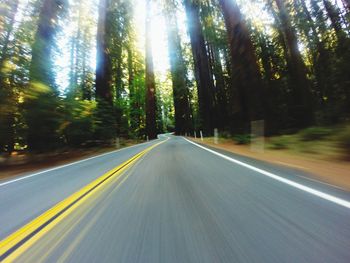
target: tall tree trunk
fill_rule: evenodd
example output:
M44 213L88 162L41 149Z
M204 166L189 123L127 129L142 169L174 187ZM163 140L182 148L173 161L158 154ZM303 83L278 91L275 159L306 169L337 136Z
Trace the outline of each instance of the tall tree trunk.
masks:
M71 38L70 53L70 59L69 63L70 63L69 82L69 90L68 95L71 96L75 96L76 90L76 83L74 82L75 78L74 79L76 67L75 66L76 47L76 40L78 40L74 37Z
M315 23L307 6L304 0L294 0L294 5L296 10L298 10L298 16L304 16L307 23L303 27L305 37L307 37L307 42L312 58L312 65L314 73L316 80L316 91L318 95L319 100L322 104L324 96L326 96L325 91L331 88L327 80L328 76L324 73L328 71L330 73L331 69L329 69L331 63L326 55L327 51L323 42L318 35L318 32Z
M278 14L281 25L281 31L286 45L287 63L290 76L290 80L292 88L292 95L290 111L290 116L292 116L292 122L294 122L294 126L300 128L304 127L310 124L313 118L312 107L312 101L309 81L306 76L306 68L299 50L296 34L291 24L290 19L283 0L275 0L278 10Z
M146 0L146 44L145 42L146 48L146 129L149 139L155 139L157 135L156 112L156 91L154 71L152 50L151 37L151 0Z
M212 69L213 74L215 77L215 111L217 115L216 122L215 126L221 130L228 128L227 125L228 116L227 111L227 96L225 86L226 86L223 74L223 69L222 64L220 60L219 53L220 51L216 45L210 44L210 48L211 60L210 58Z
M15 17L17 13L18 8L19 0L13 0L11 4L11 9L9 13L8 14L8 23L4 25L5 36L2 44L2 48L0 56L0 88L1 90L3 84L2 75L2 71L5 65L5 63L8 57L8 47L10 40L11 35L13 31Z
M237 122L234 126L239 126L245 130L247 130L250 121L260 119L264 117L262 103L263 85L252 41L251 41L248 29L237 5L233 0L220 0L219 1L223 14L227 31L231 55L232 77L233 85L237 90L239 101L235 101L239 104L239 112L237 117L236 115Z
M166 7L166 14L168 45L170 65L172 80L173 92L173 96L175 112L175 133L179 135L182 134L189 133L191 130L191 120L190 116L189 95L189 91L187 87L186 78L187 71L185 63L183 57L181 43L176 20L176 14L174 11L175 6L172 0L167 0Z
M108 4L109 0L100 0L99 7L99 13L97 31L97 42L96 49L97 47L96 58L96 99L101 100L111 105L112 105L113 99L111 88L111 83L112 79L111 74L111 65L109 53L108 48L108 33L107 24Z
M32 48L32 58L30 68L30 88L27 92L25 103L25 115L28 127L28 135L27 137L29 148L33 150L46 150L58 140L56 132L59 125L59 116L57 111L58 105L57 91L55 87L52 58L52 52L54 45L54 37L57 30L57 21L61 12L67 3L65 0L44 0L39 17L37 30Z
M78 25L78 29L76 37L75 52L75 60L74 65L75 65L73 81L76 87L78 84L78 80L80 73L80 68L81 50L80 40L81 38L81 30L80 25Z
M334 6L329 0L323 0L324 5L328 16L331 22L331 25L335 32L337 37L337 43L336 52L337 60L336 64L337 70L337 87L338 85L337 93L344 95L339 97L345 96L344 106L340 106L341 110L338 115L343 115L343 111L344 112L350 113L350 87L349 89L350 81L350 44L350 39L346 34L342 27L342 22L341 22L339 9ZM338 108L342 103L340 98L338 98L337 104Z
M123 40L125 37L125 28L123 28L122 21L121 20L117 18L118 19L116 27L116 43L115 41L116 49L115 55L116 69L115 83L116 93L116 97L118 100L121 96L123 89L123 84L122 77L123 79L122 73L123 75L122 66L122 60L123 44Z
M99 7L99 13L97 29L96 58L96 72L95 91L97 103L97 108L96 115L97 123L95 131L95 137L107 143L115 138L117 131L115 116L115 109L113 104L112 81L111 67L110 46L109 46L111 35L111 29L109 25L112 16L110 8L110 0L100 0Z
M136 92L134 82L134 73L133 58L133 54L132 49L130 46L131 45L130 42L128 47L127 48L127 52L128 56L127 60L128 68L128 85L129 91L130 111L130 122L131 134L134 134L139 125L138 120L138 116L137 112L139 111L139 107L137 103L136 96Z
M191 43L193 57L194 61L195 75L197 84L198 96L199 111L200 121L205 134L211 134L213 126L212 127L213 113L213 104L212 91L214 86L213 81L211 75L209 63L208 53L206 49L204 38L202 30L202 26L199 17L199 10L198 1L192 0L184 0L185 9L187 18L187 25Z
M87 50L84 48L83 47L81 57L82 55L82 76L81 83L82 99L85 100L91 100L92 98L92 89L91 85L88 81L88 68L87 63L89 58L88 55L88 50ZM88 40L86 29L83 32L83 41L85 44Z
M10 56L9 51L10 38L13 32L14 24L15 17L17 13L19 1L17 0L11 2L10 9L8 13L4 12L2 24L4 32L4 41L3 39L0 61L0 152L5 151L10 154L13 150L14 146L14 126L15 120L13 107L16 103L14 99L14 93L13 89L10 84L6 84L10 81L6 81L9 77L5 70L6 62ZM6 16L8 20L8 23L5 23Z

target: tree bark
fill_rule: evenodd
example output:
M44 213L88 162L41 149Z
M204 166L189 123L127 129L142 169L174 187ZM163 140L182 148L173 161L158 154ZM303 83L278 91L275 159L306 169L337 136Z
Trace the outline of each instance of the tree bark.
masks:
M30 87L26 92L25 108L26 108L25 114L28 127L28 134L27 138L29 148L33 150L46 150L51 146L53 147L58 140L57 131L59 124L59 118L57 110L58 106L58 99L53 70L52 57L52 52L54 45L54 39L57 29L57 21L64 8L67 3L65 0L44 0L39 17L37 30L32 48L32 58L30 66Z
M156 112L156 91L154 71L152 50L151 37L151 0L147 0L146 3L146 44L145 42L146 50L146 128L147 134L149 139L155 139L157 136Z
M176 20L176 14L174 11L174 4L172 0L167 0L165 9L167 20L166 18L167 27L168 47L173 90L173 96L175 112L175 133L179 135L191 132L191 122L189 100L189 91L187 87L186 78L187 71L183 57L181 43Z
M111 74L111 65L108 46L107 18L108 8L108 0L100 0L99 7L99 13L97 30L96 61L96 100L102 100L108 104L112 105L113 99L111 88L111 83L112 79Z
M306 76L306 68L299 50L298 47L298 43L295 31L294 31L287 11L283 0L275 0L278 10L278 15L281 26L281 30L286 46L287 64L290 76L290 81L292 90L292 94L290 110L290 115L292 118L293 126L300 128L310 125L313 119L312 106L312 101L309 81Z
M11 3L11 9L8 15L8 20L9 20L6 26L3 27L6 29L7 29L5 33L4 41L2 45L1 55L0 60L0 69L3 69L4 65L5 62L8 56L8 46L10 41L10 37L13 31L14 22L15 18L18 8L19 0L16 0ZM0 73L0 78L1 76L1 71ZM1 81L0 84L2 84Z
M225 87L226 85L223 74L223 69L222 64L220 60L218 47L210 43L209 47L211 58L210 60L211 62L212 71L216 81L215 84L215 91L213 96L215 97L214 102L215 100L215 112L217 116L215 122L215 126L221 130L226 129L227 127L228 114L227 113L227 96Z
M238 96L236 103L239 103L238 107L239 111L236 117L236 122L235 126L239 126L245 130L246 132L251 120L255 120L263 118L263 108L262 104L263 84L258 66L253 44L250 38L248 29L237 5L234 1L228 0L219 0L219 1L223 14L227 31L231 57L232 75L233 87L237 90Z
M0 152L5 151L10 154L13 150L14 146L14 130L15 114L12 109L13 104L17 104L14 100L14 92L12 87L6 83L9 75L5 73L6 62L9 57L9 50L10 38L13 32L13 28L15 17L17 13L19 1L15 0L11 4L9 13L3 12L3 16L1 21L4 31L4 39L2 45L1 55L0 60ZM8 23L4 23L7 16ZM11 107L6 107L9 105Z
M200 121L205 134L209 135L212 133L213 125L212 127L213 119L213 104L212 91L214 86L210 70L208 54L206 48L203 34L202 27L199 17L199 7L196 0L184 0L185 9L187 18L187 25L191 43L193 57L194 61L195 75L197 86Z

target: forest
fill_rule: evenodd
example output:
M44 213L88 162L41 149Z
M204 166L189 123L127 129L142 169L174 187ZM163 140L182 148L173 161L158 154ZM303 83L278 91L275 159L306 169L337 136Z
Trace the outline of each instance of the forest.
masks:
M205 136L210 136L216 127L222 134L235 135L249 133L251 121L264 120L266 136L293 133L305 128L319 125L328 126L348 122L350 117L350 0L107 0L0 0L0 153L10 153L16 150L43 152L66 147L79 147L110 144L117 138L144 139L155 139L158 133L173 132L178 135L187 135L202 131ZM158 52L157 41L152 33L152 20L157 16L161 16L164 23L165 32L158 32L166 41L168 67L161 78L157 72L154 59ZM145 14L140 22L135 10L141 8ZM145 32L140 38L139 27Z

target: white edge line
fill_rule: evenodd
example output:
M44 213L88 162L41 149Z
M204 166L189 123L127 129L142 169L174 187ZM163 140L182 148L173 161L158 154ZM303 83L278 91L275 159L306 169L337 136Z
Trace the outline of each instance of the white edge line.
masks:
M339 205L350 209L350 202L328 194L322 192L295 182L277 175L262 169L253 166L222 154L207 148L189 140L186 138L184 138L185 140L194 145L211 153L221 157L229 161L237 164L249 169L257 172L278 181L286 184L293 187L311 194L319 197L323 199L334 203Z
M148 142L145 142L127 147L109 152L91 157L77 161L63 165L54 167L49 169L32 174L27 175L11 180L0 183L0 187L3 186L7 185L26 179L45 173L49 172L63 168L87 161L107 155L111 154L128 149L145 144L152 142L152 141Z

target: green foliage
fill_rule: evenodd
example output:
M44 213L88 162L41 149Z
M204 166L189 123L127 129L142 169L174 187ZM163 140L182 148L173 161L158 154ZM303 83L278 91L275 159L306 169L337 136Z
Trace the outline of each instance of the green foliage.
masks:
M116 136L117 128L115 117L115 111L114 106L103 100L101 100L97 102L97 105L94 113L95 125L95 138L100 141L107 144L111 142Z
M219 133L219 137L227 139L232 137L230 133L227 131L223 131Z
M241 145L245 145L250 143L251 139L251 135L247 134L236 134L238 135L234 135L233 138L236 144Z
M289 147L290 142L287 137L285 137L281 136L283 137L272 138L269 142L269 148L277 150L284 149L288 149Z
M338 145L343 151L347 159L350 159L350 126L347 126L342 132L338 134L336 138Z
M94 115L96 108L96 103L92 101L76 101L65 101L66 119L61 125L60 131L64 137L68 145L76 147L84 145L87 142L93 140L94 136Z
M24 110L24 115L27 126L27 140L29 148L36 151L46 151L58 147L59 143L59 137L58 132L60 124L63 120L62 111L62 106L61 101L50 88L43 84L33 83L28 89L25 94L23 106Z
M322 127L312 127L305 129L300 132L300 136L303 141L310 141L321 140L330 135L331 135L332 131L331 129Z

